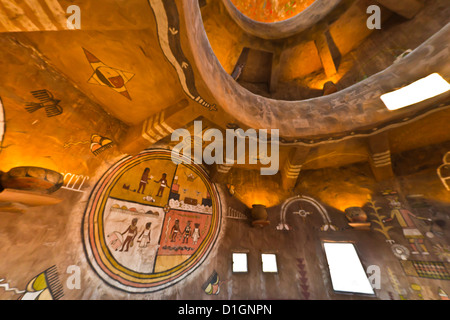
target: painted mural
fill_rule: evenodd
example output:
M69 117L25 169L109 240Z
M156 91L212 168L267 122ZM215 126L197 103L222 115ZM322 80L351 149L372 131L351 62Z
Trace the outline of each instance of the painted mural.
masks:
M127 83L134 77L133 73L125 71L110 67L105 64L94 55L87 50L83 48L84 52L89 63L94 71L87 83L95 84L108 87L117 92L131 101L131 97L126 86Z
M154 14L157 23L159 43L164 54L176 71L182 87L185 93L193 100L211 111L217 111L217 108L215 104L210 104L198 93L195 82L195 78L192 66L186 57L181 46L180 33L180 22L178 10L174 1L148 0Z
M450 152L448 152L444 155L443 160L443 164L437 168L437 173L442 183L448 192L449 190L450 192L450 187L449 183L450 177Z
M297 262L299 277L300 286L303 299L304 300L309 300L310 298L309 284L307 275L306 266L304 262L304 258L299 258L298 257Z
M80 145L89 144L91 153L96 156L108 149L109 149L114 146L114 142L110 138L106 137L96 134L92 134L90 138L90 140L79 141L75 142L68 142L64 144L64 148L69 148L73 146Z
M207 280L202 286L203 291L208 295L219 295L221 285L223 285L226 281L221 280L221 279L218 273L214 270L213 272Z
M59 104L61 100L56 99L50 91L46 90L38 90L30 92L36 100L39 100L39 103L35 102L28 102L25 108L27 112L32 113L44 108L47 117L53 117L59 115L63 113L63 108Z
M0 98L0 154L3 148L3 141L5 134L6 129L5 112L4 112L2 100Z
M383 190L375 202L372 196L368 196L367 212L372 224L371 230L382 234L389 245L394 256L398 259L401 272L396 273L389 267L387 268L389 280L394 292L388 291L390 299L411 300L444 300L448 297L444 290L438 287L439 283L433 286L433 281L450 281L450 258L448 245L441 243L445 241L445 234L440 231L440 227L433 228L434 224L440 225L432 206L419 195L412 195L402 198L396 190ZM431 280L422 283L420 279Z
M277 230L290 230L293 228L287 224L286 220L286 216L289 211L288 209L293 209L298 211L292 211L292 214L302 217L303 221L313 212L308 211L303 208L302 204L308 204L312 206L320 215L323 221L323 223L319 230L324 231L337 231L338 229L333 223L327 211L323 205L313 198L307 196L301 195L297 195L286 200L283 204L280 211L280 220L277 226Z
M267 23L282 21L293 17L308 8L315 0L231 0L231 1L241 13L254 20Z
M121 290L136 293L152 292L168 287L186 277L204 261L215 244L221 225L221 210L217 191L203 170L197 165L184 163L176 164L172 162L170 150L151 149L132 157L126 157L109 169L100 180L91 194L84 218L83 229L85 249L92 266L103 280Z
M52 266L37 275L30 280L28 282L25 290L20 290L16 288L11 288L8 283L2 283L6 279L0 279L0 285L4 290L9 292L13 292L19 296L17 300L57 300L61 299L64 295L64 291L59 279L58 271L56 266Z

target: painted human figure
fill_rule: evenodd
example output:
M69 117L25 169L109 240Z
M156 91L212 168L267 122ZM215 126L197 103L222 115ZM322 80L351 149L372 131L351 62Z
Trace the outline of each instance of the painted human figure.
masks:
M412 218L419 219L418 217L408 210L403 208L401 203L398 201L398 197L390 196L386 198L390 201L391 213L390 218L386 219L385 222L391 221L396 218L403 230L404 237L408 240L410 245L412 249L412 254L419 254L419 248L420 248L422 255L428 255L429 253L424 243L424 237L420 231L417 228Z
M171 242L175 242L175 241L177 237L181 231L179 224L179 220L177 219L176 219L173 226L172 225L171 234Z
M150 239L151 232L150 227L151 229L151 224L152 223L148 222L145 227L145 228L139 236L137 241L141 243L140 244L139 247L144 248L142 247L147 247L151 240Z
M158 197L162 197L164 189L167 187L167 179L166 181L167 174L165 173L163 173L161 179L157 181L155 180L156 183L160 183L160 187L157 194L155 195Z
M137 234L137 225L138 219L136 218L135 217L132 221L132 222L130 225L122 234L123 236L126 232L127 234L125 241L123 243L122 248L118 251L123 251L126 245L126 247L125 251L127 252L131 243L132 246L132 243Z
M194 245L197 244L198 241L201 235L200 236L200 231L199 229L200 225L199 223L195 223L194 225L194 229L192 233L193 243Z
M142 187L142 194L144 194L145 189L148 182L149 178L150 169L149 168L145 168L140 180L139 189L138 187L137 193L139 193Z
M192 232L191 221L188 221L186 226L183 232L183 239L182 243L188 243L189 237L191 236Z

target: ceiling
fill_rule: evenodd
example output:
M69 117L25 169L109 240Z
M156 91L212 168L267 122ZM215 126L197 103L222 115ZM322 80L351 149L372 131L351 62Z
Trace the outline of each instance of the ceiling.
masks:
M447 40L450 33L450 13L446 0L432 0L418 6L419 0L407 0L406 8L378 1L382 14L382 29L367 29L367 7L374 1L358 0L335 1L329 6L317 0L309 8L286 20L290 24L302 16L303 25L293 33L291 25L276 25L277 30L255 35L251 28L259 25L256 21L247 21L245 26L230 9L228 0L209 0L205 1L179 0L172 2L156 0L80 0L75 3L81 9L81 30L68 30L66 9L74 3L68 0L0 1L0 58L4 61L0 94L5 111L6 132L0 157L4 170L30 162L64 172L79 171L92 175L100 165L124 154L135 154L158 143L170 143L170 133L177 128L191 128L194 119L202 119L205 127L223 130L230 128L279 129L281 138L280 162L283 166L288 160L309 170L369 161L374 153L374 140L381 140L392 154L450 140L447 124L450 117L448 94L396 112L389 112L378 98L381 94L396 89L435 71L450 81ZM43 114L26 112L25 106L36 99L32 92L46 89L60 100L65 113L51 119ZM87 147L93 134L111 138L116 146L109 154L92 157ZM233 79L232 75L245 48L249 51L241 77ZM323 87L329 80L335 84L337 92L324 96ZM241 170L254 170L259 168L249 165L237 165ZM409 48L412 52L400 61L394 61ZM307 150L300 156L292 156L292 150ZM321 15L307 16L320 9Z

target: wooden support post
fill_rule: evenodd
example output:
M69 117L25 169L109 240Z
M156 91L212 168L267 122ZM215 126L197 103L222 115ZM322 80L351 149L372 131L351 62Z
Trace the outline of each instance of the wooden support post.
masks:
M423 2L420 0L404 0L400 1L384 0L377 0L377 2L383 6L391 11L396 13L408 19L412 19L424 6Z
M169 135L175 130L182 127L186 124L198 117L198 113L190 109L188 99L183 99L174 105L167 108L149 118L139 125L130 128L125 137L119 144L119 147L121 151L127 154L134 155L149 147Z
M341 57L340 58L340 53L337 49L334 43L328 30L324 33L320 33L315 41L315 44L319 54L323 68L327 77L331 77L336 74L338 69Z
M233 165L231 164L214 164L211 169L210 174L211 180L216 183L227 183L227 179L229 171L232 169Z
M382 133L377 135L369 137L368 141L369 145L370 155L370 160L369 160L375 179L379 181L387 180L394 177L394 173L392 167L391 156L388 137L387 133Z
M309 148L295 147L290 151L286 161L283 167L281 168L282 186L284 190L289 190L295 188L302 166L305 161L307 156L309 153Z

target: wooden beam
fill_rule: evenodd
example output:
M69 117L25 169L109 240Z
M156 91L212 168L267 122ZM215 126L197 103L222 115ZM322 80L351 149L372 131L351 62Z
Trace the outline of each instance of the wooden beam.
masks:
M229 164L215 164L211 167L210 174L211 180L216 183L227 183L227 181L228 175L233 166L232 164L228 165Z
M286 161L281 169L281 173L282 183L283 190L289 190L295 188L302 167L310 150L309 148L301 147L295 147L290 151Z
M337 57L333 57L333 53L336 55L335 51L331 43L329 43L331 35L329 37L324 33L320 33L316 39L315 44L319 54L324 71L327 77L331 77L337 73L338 67L337 62L338 64Z
M195 112L193 107L189 107L189 103L187 99L184 99L173 105L152 116L136 126L130 128L125 137L119 144L119 149L126 154L134 155L149 147L171 134L175 130L182 127L199 116L198 112Z
M368 138L369 147L370 153L370 158L369 162L371 166L374 176L377 181L381 181L388 180L394 177L394 173L392 167L391 156L388 137L387 133L380 133L382 134L372 136Z
M424 6L423 2L420 0L404 0L400 1L386 0L377 0L377 2L383 6L391 11L396 13L408 19L412 19Z

